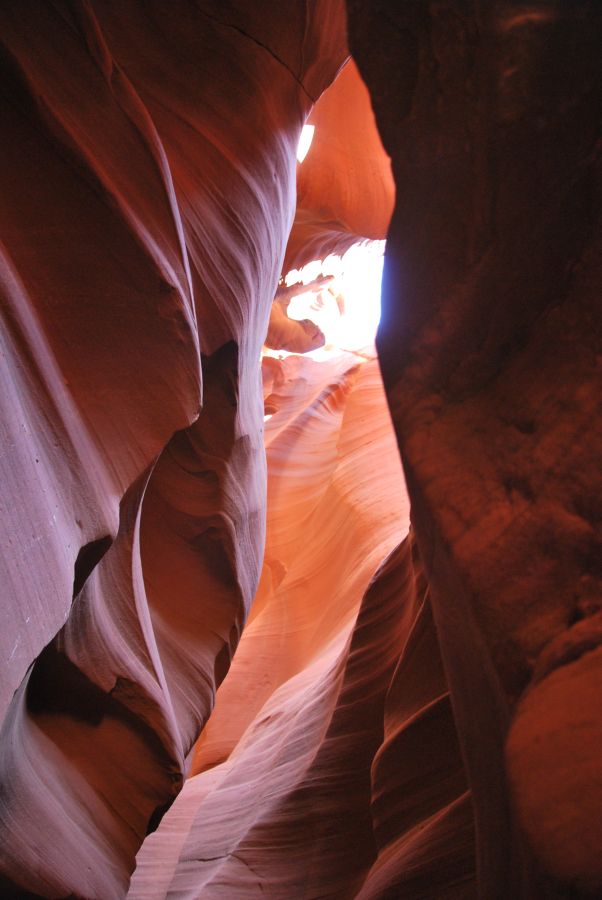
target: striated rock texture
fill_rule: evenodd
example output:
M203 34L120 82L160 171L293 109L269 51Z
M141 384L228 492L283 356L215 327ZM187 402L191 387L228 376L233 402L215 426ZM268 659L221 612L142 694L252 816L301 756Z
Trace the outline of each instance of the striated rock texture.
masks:
M405 501L400 468L375 363L365 366L351 356L323 364L293 356L283 361L264 359L267 407L275 411L266 428L268 467L268 530L263 577L246 631L196 755L193 770L209 771L188 781L184 792L159 831L144 846L130 892L131 896L154 896L202 889L205 896L251 895L259 883L273 896L315 894L327 874L335 887L348 867L349 841L342 835L338 853L332 842L337 827L327 822L327 801L335 816L342 814L330 792L346 794L353 807L366 807L349 774L339 787L331 783L333 765L341 778L346 739L325 739L341 687L350 636L360 600L375 569L408 529L398 508ZM370 440L384 453L383 477L371 465ZM339 749L318 765L319 748L326 741ZM322 767L324 790L316 797L312 787ZM366 865L358 856L363 840L352 848L353 866Z
M262 580L247 628L196 753L192 776L157 832L144 843L128 896L132 898L189 897L325 897L428 896L470 897L474 874L472 815L422 570L411 537L399 542L408 530L407 501L377 365L345 356L323 363L291 357L281 362L265 359L267 404L275 410L266 430L268 473L267 549Z
M156 898L381 898L581 900L602 894L600 531L601 268L598 170L602 12L596 0L430 0L393 4L385 0L258 2L74 0L7 0L0 7L0 101L6 138L0 141L2 484L0 682L0 894L7 897ZM260 370L261 345L303 353L323 343L317 325L289 320L283 272L365 237L383 237L389 227L378 363L344 352L324 361L266 353ZM301 126L311 113L316 142L302 166L294 162ZM329 90L351 47L354 59Z
M123 897L137 849L182 785L185 759L209 711L241 632L259 577L264 546L265 478L259 357L295 206L295 150L302 125L315 97L330 83L346 57L342 5L336 2L294 3L267 16L257 4L34 2L1 4L2 119L8 139L2 141L3 421L7 430L1 459L4 502L2 659L9 662L2 679L0 858L6 884L44 896Z
M440 2L396 5L349 0L349 44L371 94L383 142L392 159L398 199L388 237L378 352L407 480L416 535L432 595L432 604L476 814L480 896L488 898L600 895L602 888L602 761L599 751L600 723L600 625L602 537L600 453L601 449L600 206L596 174L599 146L601 9L599 3Z
M394 204L395 190L390 160L383 148L376 125L369 95L354 62L350 60L331 87L326 90L311 111L308 121L315 129L310 150L304 162L298 167L297 184L297 205L293 227L287 246L283 272L288 272L316 259L322 259L330 252L341 254L359 239L384 239L386 235Z

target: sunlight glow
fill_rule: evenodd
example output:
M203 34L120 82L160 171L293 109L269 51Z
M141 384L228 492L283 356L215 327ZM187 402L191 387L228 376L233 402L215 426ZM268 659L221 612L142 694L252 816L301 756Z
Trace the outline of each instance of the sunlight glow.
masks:
M315 126L311 125L304 125L302 130L297 149L297 160L301 164L307 155L314 137Z
M319 326L326 338L325 346L308 354L312 358L321 359L335 351L343 351L373 353L373 345L380 317L380 297L385 241L364 241L353 246L341 257L330 255L322 261L316 260L300 269L289 272L284 280L288 286L301 282L308 286L320 276L333 276L332 280L321 289L299 294L292 298L287 311L290 318L298 320L310 319Z

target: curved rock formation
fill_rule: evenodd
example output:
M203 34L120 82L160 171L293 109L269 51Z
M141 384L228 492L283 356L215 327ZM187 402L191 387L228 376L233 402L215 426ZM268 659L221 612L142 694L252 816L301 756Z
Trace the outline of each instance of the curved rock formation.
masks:
M267 429L268 489L267 550L263 576L249 622L211 718L199 743L192 776L158 831L144 843L128 897L201 896L205 897L254 896L261 891L273 897L474 896L474 850L471 808L424 578L412 537L394 546L407 529L405 493L376 364L343 357L326 364L292 357L281 362L266 358L267 401L274 412Z
M595 0L521 2L342 0L261 4L254 0L123 3L118 0L7 0L0 7L0 101L7 140L0 141L2 490L0 808L0 894L9 897L237 897L479 900L583 900L602 892L600 713L601 490L599 129L602 14ZM378 361L342 351L323 361L284 354L312 350L323 340L316 325L288 319L283 272L364 238L382 238L388 230ZM309 114L317 132L304 164L294 163L302 126Z
M19 684L2 727L1 865L6 878L41 896L123 897L138 845L180 788L187 754L212 706L215 688L225 673L256 587L263 552L265 496L260 384L257 365L294 209L295 146L314 97L330 82L346 57L341 4L325 0L308 11L302 2L267 19L255 6L183 5L174 16L161 4L4 4L2 10L4 109L11 139L3 144L3 225L7 320L9 453L4 459L9 502L17 505L4 541L16 547L5 581L12 606L6 612L10 680L3 682L5 705Z
M327 89L311 111L308 121L315 129L309 153L298 169L297 182L298 187L297 208L284 262L285 272L332 253L342 254L359 239L382 239L386 237L395 199L395 189L390 160L383 148L376 125L369 94L352 59L342 71L332 86Z
M302 293L311 293L318 292L332 279L322 276L309 285L297 283L289 287L285 285L279 285L271 310L267 334L265 340L265 346L270 349L298 353L305 353L323 346L325 342L325 336L316 323L308 319L298 321L289 317L288 310L291 300Z
M409 602L398 589L400 563L395 560L374 582L357 617L362 598L375 571L407 531L407 507L402 476L377 365L344 355L324 363L292 356L282 361L267 358L267 403L275 411L266 428L268 479L267 549L263 575L251 616L211 719L199 743L193 770L203 772L188 780L180 798L159 829L144 845L129 895L135 897L202 891L203 896L243 896L264 888L270 896L347 896L358 887L373 856L369 805L371 760L381 739L384 694L412 612L398 613Z

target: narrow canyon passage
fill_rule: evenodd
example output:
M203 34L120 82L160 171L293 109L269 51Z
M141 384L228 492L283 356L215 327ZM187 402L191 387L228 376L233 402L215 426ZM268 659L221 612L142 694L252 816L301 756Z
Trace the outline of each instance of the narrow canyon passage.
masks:
M390 2L386 0L291 0L281 4L207 0L6 0L0 7L1 492L0 573L0 896L94 900L269 897L275 900L594 900L602 894L602 722L601 243L599 184L602 10L596 0Z

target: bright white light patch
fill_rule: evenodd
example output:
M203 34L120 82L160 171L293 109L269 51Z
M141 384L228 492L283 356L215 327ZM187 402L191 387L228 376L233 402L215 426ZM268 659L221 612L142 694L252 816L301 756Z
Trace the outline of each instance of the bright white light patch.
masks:
M344 313L341 317L340 326L336 343L343 349L356 350L371 345L375 338L380 318L381 308L381 287L385 241L376 241L352 246L342 258L341 293L344 300ZM328 257L325 261L325 267L329 262Z
M332 281L318 291L301 293L293 297L287 310L289 317L298 320L309 319L316 323L325 335L326 343L325 347L307 354L318 360L331 353L333 349L353 352L370 349L374 341L380 317L380 300L385 241L367 241L353 246L341 257L331 255L320 261L314 261L301 269L289 271L285 280L287 285L298 283L309 284L321 275L334 276Z
M302 130L297 149L297 160L301 164L307 155L314 137L315 126L311 125L304 125Z

